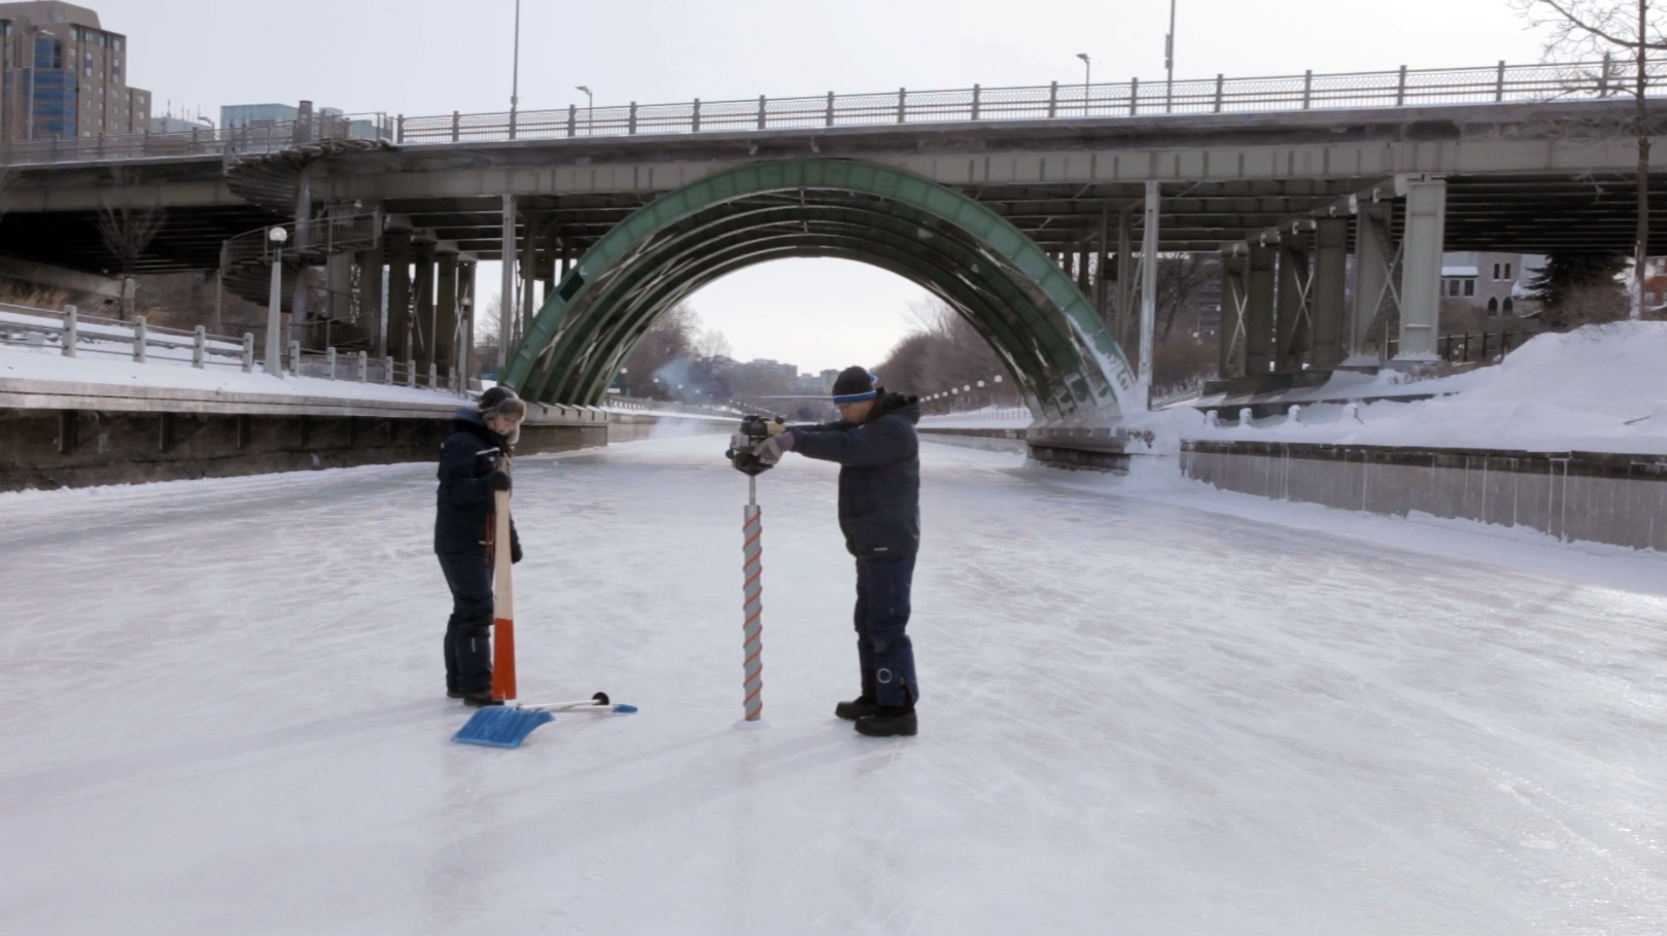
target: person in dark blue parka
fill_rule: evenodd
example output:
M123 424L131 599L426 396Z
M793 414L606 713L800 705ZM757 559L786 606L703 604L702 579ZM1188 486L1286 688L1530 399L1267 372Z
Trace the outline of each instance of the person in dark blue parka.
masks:
M440 453L434 547L454 602L444 641L447 695L473 706L502 704L492 699L490 630L493 619L493 564L495 557L489 538L495 522L494 492L511 490L508 462L526 412L525 403L508 387L493 387L484 392L476 406L459 408ZM512 563L522 561L521 546L512 521L510 551Z
M791 428L759 444L757 455L766 463L775 463L786 450L840 464L838 517L848 550L856 558L857 592L854 621L857 632L862 692L857 699L837 705L837 716L855 721L856 730L870 736L915 735L917 730L915 707L919 694L911 642L905 631L911 613L910 590L920 536L918 443L915 426L920 416L918 398L886 392L863 367L851 367L840 373L832 391L842 419L832 423Z

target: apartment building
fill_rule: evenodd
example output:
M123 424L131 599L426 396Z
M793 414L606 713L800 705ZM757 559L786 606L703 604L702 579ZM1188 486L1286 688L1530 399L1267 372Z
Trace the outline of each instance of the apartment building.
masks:
M96 11L68 3L46 0L42 2L0 3L0 65L3 69L3 83L0 87L0 137L13 140L94 137L104 134L143 132L148 126L154 105L149 91L128 85L130 48L126 36L103 29Z

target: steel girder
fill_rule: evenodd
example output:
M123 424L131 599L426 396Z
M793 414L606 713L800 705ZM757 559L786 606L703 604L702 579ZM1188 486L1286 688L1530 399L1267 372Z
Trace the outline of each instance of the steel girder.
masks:
M596 242L549 296L523 338L511 351L503 380L538 402L598 403L620 362L660 312L716 277L752 264L790 256L836 256L867 262L906 277L932 290L968 318L1010 365L1041 419L1051 423L1088 424L1116 419L1136 381L1123 354L1079 288L1035 243L989 208L924 178L888 167L842 160L804 159L748 165L706 177L638 209Z

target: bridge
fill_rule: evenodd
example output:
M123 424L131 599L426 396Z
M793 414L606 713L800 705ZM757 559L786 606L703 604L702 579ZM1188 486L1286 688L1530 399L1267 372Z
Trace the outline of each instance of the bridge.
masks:
M119 269L97 226L111 202L164 206L167 220L133 268L141 272L220 269L228 287L264 304L273 254L263 230L282 223L295 233L277 256L287 273L283 307L300 323L355 335L372 355L461 370L475 322L475 263L505 259L503 293L522 297L501 324L516 341L504 376L537 400L580 405L597 401L626 353L659 312L723 273L784 256L830 256L869 262L916 281L967 316L1001 354L1042 425L1067 428L1107 427L1145 400L1159 254L1219 251L1224 259L1221 375L1251 380L1332 369L1352 354L1380 355L1392 340L1412 360L1434 353L1443 250L1630 250L1634 230L1636 149L1623 128L1635 105L1614 95L1631 80L1626 63L1603 62L1335 75L924 91L492 114L316 118L251 130L32 142L7 153L11 182L0 253L85 271ZM1344 288L1352 254L1357 286ZM1667 235L1652 213L1652 237Z

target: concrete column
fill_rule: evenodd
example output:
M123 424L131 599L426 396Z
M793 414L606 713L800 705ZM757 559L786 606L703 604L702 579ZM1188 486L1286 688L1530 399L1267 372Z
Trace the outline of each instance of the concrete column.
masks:
M1330 371L1343 361L1343 335L1346 316L1345 305L1345 289L1348 222L1346 218L1329 218L1318 221L1315 236L1314 272L1311 293L1311 320L1312 324L1311 367Z
M379 247L361 252L356 256L359 267L358 305L360 318L359 323L366 331L371 347L370 353L379 358L386 356L386 322L384 317L383 284L384 263L383 248Z
M1400 298L1400 341L1396 359L1434 359L1436 355L1436 333L1439 322L1441 267L1444 244L1446 181L1438 178L1406 181L1406 215L1402 249L1403 253Z
M386 239L388 270L388 303L386 346L386 355L400 361L414 360L414 344L412 340L411 295L411 274L412 252L411 234L407 231L388 232Z
M1077 274L1077 284L1080 291L1086 296L1091 295L1092 286L1091 273L1091 253L1089 249L1091 242L1091 238L1085 238L1076 252Z
M1394 252L1391 241L1392 204L1384 202L1363 202L1359 205L1356 221L1354 302L1349 324L1346 353L1363 364L1369 351L1373 360L1383 357L1385 335L1376 325L1384 304L1390 295L1390 278Z
M1221 311L1219 331L1219 347L1218 378L1225 379L1244 376L1246 372L1246 324L1244 313L1248 302L1250 261L1245 244L1235 244L1223 249L1220 260L1221 274Z
M345 321L351 318L352 298L352 276L355 259L353 255L348 253L338 253L328 257L326 263L326 278L328 293L328 299L326 304L328 317L338 321Z
M436 297L435 364L442 375L458 364L458 352L457 329L459 322L457 253L447 252L439 255L437 261L438 267Z
M1110 217L1109 204L1103 204L1096 243L1094 281L1094 301L1096 313L1102 322L1107 322L1110 285L1108 270L1110 231Z
M413 281L414 297L414 344L412 357L425 367L436 363L434 338L436 321L434 261L434 243L416 243L414 252L416 261Z
M502 219L501 242L502 271L500 293L499 345L501 350L499 373L502 374L508 363L507 355L516 338L514 324L514 287L516 208L515 195L505 194L502 198Z
M1126 347L1129 339L1131 315L1133 304L1134 270L1132 251L1132 205L1126 205L1118 212L1116 279L1115 337L1119 344Z
M1244 314L1245 326L1245 367L1247 375L1258 376L1270 373L1274 350L1274 309L1276 248L1252 246L1249 251L1248 289Z
M298 178L295 211L295 248L298 256L304 258L312 242L311 233L311 210L310 177L304 166ZM310 269L305 259L300 259L291 300L291 328L285 344L298 340L294 332L303 330L308 317L308 293L310 285Z
M1141 300L1138 380L1148 398L1144 403L1148 403L1152 380L1155 322L1155 309L1158 269L1160 187L1158 181L1150 180L1145 183L1145 191L1141 256Z
M1307 235L1286 233L1281 239L1278 249L1278 283L1276 305L1277 340L1274 372L1286 374L1301 373L1311 341L1310 312L1308 291L1311 285Z
M475 298L476 264L473 258L459 261L457 273L457 286L459 313L462 318L461 343L458 354L459 387L466 392L474 369L473 355L475 343L475 327L476 305Z
M537 245L536 226L533 222L533 218L529 217L524 227L520 245L521 251L521 261L520 266L521 278L520 317L521 325L519 332L524 335L530 327L532 320L536 278L536 249Z

